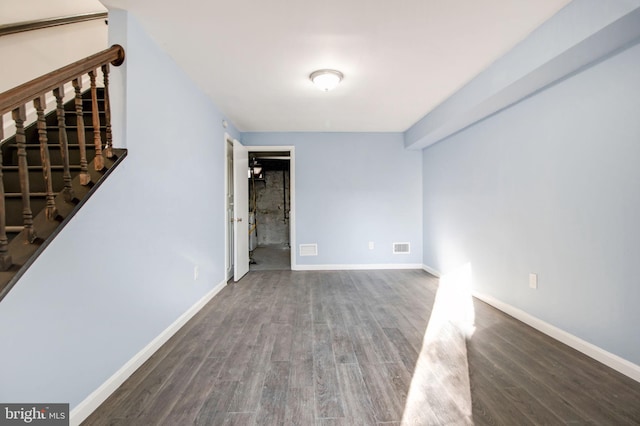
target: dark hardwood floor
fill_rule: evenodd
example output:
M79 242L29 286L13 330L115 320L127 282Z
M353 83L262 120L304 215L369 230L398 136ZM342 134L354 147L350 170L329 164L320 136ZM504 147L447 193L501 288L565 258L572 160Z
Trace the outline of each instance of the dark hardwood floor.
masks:
M435 278L421 271L357 271L321 272L262 271L249 273L241 282L228 285L82 424L88 425L406 425L474 424L479 425L559 425L563 424L640 425L640 384L474 299L475 332L464 334L447 315L453 310L442 301Z

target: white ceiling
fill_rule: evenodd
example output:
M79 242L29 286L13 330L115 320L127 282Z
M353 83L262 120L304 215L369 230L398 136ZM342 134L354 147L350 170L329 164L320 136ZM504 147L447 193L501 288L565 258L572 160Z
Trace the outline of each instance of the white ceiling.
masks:
M164 48L241 131L404 131L524 38L571 0L328 0L312 2L308 0L248 0L218 1L194 0L102 0L106 6L129 10L158 43ZM322 92L312 86L307 75L320 68L339 69L345 76L342 84L332 92Z

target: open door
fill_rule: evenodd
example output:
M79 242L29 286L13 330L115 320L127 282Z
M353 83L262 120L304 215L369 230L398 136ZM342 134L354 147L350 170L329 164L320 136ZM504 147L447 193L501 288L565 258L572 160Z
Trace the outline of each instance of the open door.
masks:
M248 149L234 139L233 144L233 171L234 191L233 195L234 213L234 281L238 281L249 271L248 222Z

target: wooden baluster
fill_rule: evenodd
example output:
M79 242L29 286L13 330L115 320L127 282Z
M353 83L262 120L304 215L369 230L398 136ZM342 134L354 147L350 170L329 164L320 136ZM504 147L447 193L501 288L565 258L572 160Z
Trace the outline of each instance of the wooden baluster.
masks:
M91 88L92 108L92 118L94 141L95 151L94 166L96 171L101 171L105 168L104 163L104 158L102 152L102 144L100 130L100 120L99 113L97 95L96 78L95 69L89 72Z
M113 155L112 137L111 120L110 102L109 95L109 63L102 66L103 79L104 87L104 108L105 114L106 136L106 145L105 156L112 159Z
M79 177L80 183L83 185L88 185L91 180L89 173L88 175L86 148L85 133L82 106L82 98L81 89L82 85L79 77L72 81L72 84L75 90L75 103L77 122L77 134L80 153L80 165L81 169Z
M24 105L13 110L12 115L16 129L16 140L19 170L19 176L22 195L23 209L23 219L24 229L27 234L27 240L31 243L35 241L37 237L33 225L33 216L30 204L30 193L29 182L28 165L26 149L26 139L24 127L24 122L26 118L26 110Z
M68 144L68 138L66 129L64 103L63 104L64 92L64 86L60 84L53 92L56 99L56 109L58 125L60 151L63 165L63 179L64 183L63 194L65 201L71 202L75 196L72 187L72 180L70 172L70 168Z
M12 259L8 252L8 239L6 233L6 220L5 197L2 169L3 160L2 157L2 151L0 148L0 271L6 271L12 264ZM4 138L3 116L0 113L0 143Z
M37 115L37 126L39 138L41 159L44 180L46 188L46 203L45 212L47 220L53 220L57 213L53 191L50 156L48 146L47 129L44 111L46 104L45 95L41 95L37 98L33 100Z

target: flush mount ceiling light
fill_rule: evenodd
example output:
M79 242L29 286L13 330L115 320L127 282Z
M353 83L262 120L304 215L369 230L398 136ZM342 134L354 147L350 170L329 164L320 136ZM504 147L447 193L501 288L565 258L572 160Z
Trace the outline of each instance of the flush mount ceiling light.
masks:
M320 89L324 91L328 91L334 89L340 82L344 76L340 71L328 69L318 70L311 73L309 77L312 82Z

